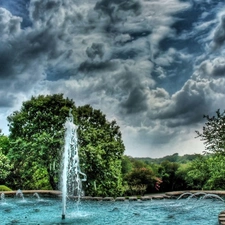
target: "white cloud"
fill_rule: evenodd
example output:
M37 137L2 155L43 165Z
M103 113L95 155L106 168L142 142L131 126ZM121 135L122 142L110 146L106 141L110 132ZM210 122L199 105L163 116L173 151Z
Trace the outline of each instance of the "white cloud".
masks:
M1 42L4 42L13 37L14 38L20 31L20 25L22 21L22 18L15 16L13 16L10 12L5 9L0 7L0 28L1 32L0 34Z

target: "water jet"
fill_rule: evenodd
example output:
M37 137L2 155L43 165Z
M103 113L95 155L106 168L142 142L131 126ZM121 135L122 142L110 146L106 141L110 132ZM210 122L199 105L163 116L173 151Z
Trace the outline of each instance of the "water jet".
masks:
M77 196L77 200L79 204L80 199L83 194L82 187L82 181L86 181L86 176L85 174L81 172L79 162L78 147L77 126L74 125L72 110L70 109L69 113L69 117L67 117L65 124L65 136L64 151L62 159L62 174L61 178L62 194L62 219L65 219L66 211L66 201L68 196ZM84 176L81 180L80 175Z

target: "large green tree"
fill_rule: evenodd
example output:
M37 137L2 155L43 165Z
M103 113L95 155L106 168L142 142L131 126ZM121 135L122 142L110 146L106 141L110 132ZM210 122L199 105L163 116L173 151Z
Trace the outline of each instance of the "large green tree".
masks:
M23 103L20 111L17 111L8 117L10 133L10 140L11 146L9 156L14 164L14 173L12 177L13 183L17 185L23 185L19 188L47 188L58 189L58 174L60 167L60 159L63 148L65 127L63 126L71 108L74 118L75 125L78 125L79 148L81 171L87 174L86 190L86 194L97 195L117 195L122 192L121 159L124 151L124 147L118 125L114 121L108 122L100 110L95 110L89 105L76 108L75 103L71 100L64 98L62 94L33 97L28 101Z
M11 146L9 156L14 164L14 174L11 176L15 185L20 185L20 188L34 188L33 184L41 180L47 179L49 183L48 187L52 187L53 189L57 189L58 180L58 176L57 172L60 164L60 152L62 148L64 133L64 129L63 125L68 114L70 108L75 109L74 101L63 98L63 94L57 94L53 95L49 95L45 96L41 95L37 97L32 97L30 101L23 102L20 111L16 111L8 117L10 135L9 135ZM40 173L37 173L37 167L38 169ZM36 174L36 180L33 179Z

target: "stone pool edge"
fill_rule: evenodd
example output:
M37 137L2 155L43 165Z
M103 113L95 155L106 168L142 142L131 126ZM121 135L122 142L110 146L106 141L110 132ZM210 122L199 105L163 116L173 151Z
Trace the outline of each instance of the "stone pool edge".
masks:
M211 194L216 194L220 196L225 197L225 191L217 190L185 190L183 191L174 191L170 192L158 193L147 194L143 196L137 197L137 196L117 197L100 197L85 196L80 198L83 200L92 200L99 201L103 200L108 201L112 200L119 201L129 200L131 201L140 200L165 199L176 198L185 193L190 193L192 194L202 192L202 193ZM61 191L53 190L22 190L22 192L25 196L28 195L32 195L36 193L44 197L61 197ZM16 195L17 191L0 191L0 196L3 192L6 196L13 197Z

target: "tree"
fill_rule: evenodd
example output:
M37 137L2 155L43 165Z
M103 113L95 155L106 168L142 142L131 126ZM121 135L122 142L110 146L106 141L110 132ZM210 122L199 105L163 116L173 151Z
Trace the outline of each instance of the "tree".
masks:
M108 122L102 112L94 109L88 105L76 108L74 102L68 99L64 99L61 93L56 95L52 95L33 97L28 101L23 103L21 110L14 113L8 117L10 133L9 137L11 146L9 156L14 164L14 172L11 178L14 184L23 185L21 188L31 188L43 186L47 188L58 189L58 174L60 167L60 159L63 148L65 131L64 124L69 114L69 110L71 107L74 118L74 123L78 125L79 151L81 171L87 174L86 192L89 195L113 196L121 194L123 190L122 184L121 163L124 150L121 133L116 121Z
M157 171L156 167L158 166L156 164L152 164L150 165L149 163L139 159L126 156L124 156L122 162L122 168L124 179L124 185L126 188L126 194L129 195L142 195L145 193L156 192L155 185L160 179L156 176Z
M176 173L179 167L179 164L174 162L165 161L163 162L162 162L159 168L159 172L158 170L159 175L163 181L162 188L163 191L171 191L175 190L175 188L177 181Z
M216 116L213 116L211 117L207 115L203 115L205 116L203 117L207 119L207 121L203 127L203 132L201 133L198 131L196 131L196 132L198 136L196 137L200 137L203 142L204 140L204 143L206 147L206 152L210 152L217 153L225 154L225 111L221 113L219 109L216 112Z
M125 180L126 180L128 184L128 188L127 193L131 195L135 195L138 194L142 195L148 190L152 190L156 181L156 178L153 171L151 169L143 167L144 168L140 168L136 167L138 168L134 168L130 173L125 176Z
M190 164L186 175L186 181L190 188L195 189L217 190L224 190L225 186L225 156L216 154L210 154L212 155L203 156L199 157Z
M75 109L74 101L68 99L64 99L62 94L56 94L54 95L49 95L45 96L41 95L37 97L32 97L30 100L23 103L20 111L16 111L8 117L10 135L9 135L11 146L9 156L14 164L14 173L12 174L12 178L16 184L20 185L20 188L31 188L35 185L33 179L35 175L37 180L47 179L49 183L48 187L52 187L52 189L58 189L58 172L60 165L60 153L62 149L64 133L64 129L63 125L68 114L70 108ZM41 171L39 175L36 172Z
M214 190L224 190L225 186L225 156L223 155L219 155L215 154L217 155L212 155L211 157L207 158L207 163L209 174L209 180L208 178L204 186L205 189Z
M130 173L132 171L133 165L132 167L131 157L124 155L122 158L122 165L121 163L122 167L122 173L124 177L125 175Z
M121 168L122 170L122 158L125 148L122 140L122 136L116 121L108 122L104 114L99 110L94 110L90 105L86 105L77 108L77 116L79 127L78 131L80 151L80 157L81 167L86 174L88 181L86 187L86 194L94 196L117 196L122 194L123 190Z

